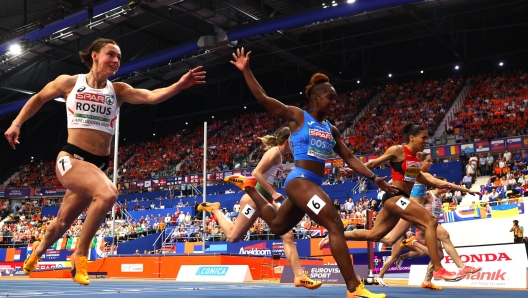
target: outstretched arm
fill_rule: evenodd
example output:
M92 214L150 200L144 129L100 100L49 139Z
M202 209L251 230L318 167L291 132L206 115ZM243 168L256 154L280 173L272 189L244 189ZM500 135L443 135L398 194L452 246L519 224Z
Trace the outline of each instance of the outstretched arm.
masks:
M126 83L118 82L113 84L120 104L123 102L127 102L133 104L157 104L166 100L177 94L181 91L196 85L205 84L205 76L206 72L201 70L203 66L199 66L190 70L181 77L179 81L167 87L153 90L134 88Z
M233 55L234 61L230 61L230 63L236 66L243 74L247 84L253 94L259 102L261 104L274 116L287 121L293 121L299 124L304 120L298 117L302 117L302 110L296 107L285 105L279 101L267 95L265 91L255 78L249 66L249 57L252 51L245 53L244 48L240 48Z
M68 93L74 85L77 77L76 76L62 75L50 82L39 92L30 98L23 107L18 115L4 134L12 148L16 150L15 145L20 144L18 140L20 132L20 129L23 123L30 118L41 108L44 103L61 95Z

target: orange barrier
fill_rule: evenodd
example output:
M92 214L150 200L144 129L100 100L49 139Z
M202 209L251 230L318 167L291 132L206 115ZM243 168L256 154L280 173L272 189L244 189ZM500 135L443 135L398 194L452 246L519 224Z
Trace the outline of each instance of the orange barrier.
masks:
M105 274L109 278L115 277L124 278L163 278L165 279L176 278L181 265L248 265L252 275L253 279L263 279L272 277L276 279L280 279L282 270L280 266L291 265L286 259L274 260L269 256L265 257L246 255L204 254L186 254L184 255L147 255L115 256L105 258L89 263L88 270L89 274ZM35 271L29 276L32 278L71 278L70 269L68 268L59 269ZM323 265L322 259L312 259L300 259L301 265Z

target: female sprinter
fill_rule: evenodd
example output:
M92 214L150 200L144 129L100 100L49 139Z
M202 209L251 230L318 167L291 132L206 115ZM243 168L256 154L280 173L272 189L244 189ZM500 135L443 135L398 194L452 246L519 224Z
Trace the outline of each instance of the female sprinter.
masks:
M290 130L287 126L278 131L277 137L268 135L260 138L267 150L256 167L252 174L257 179L256 190L273 205L276 210L280 206L274 202L284 200L284 196L276 191L279 179L283 171L283 156L291 153L288 141L290 134ZM260 211L256 205L251 199L248 194L245 194L240 201L241 212L234 223L223 214L220 209L220 203L203 203L198 206L198 211L206 211L215 215L221 228L229 241L232 243L238 242L246 233L260 215ZM284 253L291 265L295 276L294 282L295 286L299 287L303 286L312 290L316 289L323 284L319 281L314 281L304 274L300 264L293 233L291 230L281 236L284 246Z
M345 239L350 240L356 240L379 241L399 224L398 233L391 232L392 244L398 240L411 225L408 223L399 223L400 219L415 224L424 229L426 242L429 251L438 251L438 245L436 239L438 222L432 215L424 210L422 205L410 199L410 194L415 182L428 186L444 189L451 189L450 184L437 180L433 180L430 175L426 177L421 171L421 161L417 153L422 152L427 144L428 134L426 128L410 123L406 123L402 130L407 145L396 145L391 147L380 157L365 164L370 170L388 161L390 166L392 177L392 184L398 188L397 194L384 193L382 200L383 207L377 216L375 224L372 230L356 230L345 233ZM439 256L433 253L430 257L434 267L434 278L452 281L459 281L462 276L456 273L447 271L442 267ZM382 242L387 243L384 239Z
M453 244L450 239L449 233L440 224L437 228L437 238L442 242L443 246L447 253L452 259L459 269L458 275L461 277L478 272L482 269L477 267L466 266L461 260ZM392 245L391 262L400 261L399 257L401 250L399 238L412 226L412 223L401 218L396 226L384 237L379 241L386 244ZM429 173L433 162L429 153L419 152L417 154L421 162L420 170L422 175L428 180L440 185L446 182L444 180L436 178ZM420 205L424 206L426 199L426 193L427 187L423 184L419 183L415 183L410 194L410 200ZM480 192L467 189L458 185L449 183L450 189L465 192L474 195L481 195ZM428 246L419 243L415 246L428 255ZM345 239L352 240L354 236L349 232L345 232ZM329 239L325 238L320 242L320 248L324 247L327 243ZM439 213L433 212L432 215L438 219ZM382 278L379 284L386 286ZM412 239L407 246L412 245Z
M290 139L290 146L294 155L295 167L285 180L285 187L287 198L277 211L255 188L256 181L255 177L234 176L226 177L225 180L233 183L247 192L261 212L261 216L266 222L274 233L281 235L287 233L302 219L305 214L327 229L336 241L330 244L331 251L346 282L348 292L346 297L387 297L383 294L374 294L365 289L363 284L355 275L346 243L343 234L343 225L329 197L320 187L323 181L325 161L333 149L352 168L361 175L368 177L384 190L392 194L395 190L385 182L384 177L379 177L363 165L358 159L354 157L343 143L339 131L324 118L332 113L336 104L336 91L329 82L328 77L322 74L315 74L306 89L306 95L310 101L311 111L307 112L293 106L288 106L268 96L256 80L249 67L249 53L245 54L243 48L237 50L232 63L242 72L250 89L259 102L275 116L285 121L292 132Z
M90 70L88 74L68 75L60 75L28 100L5 134L6 138L13 149L19 144L20 129L24 122L34 115L44 103L61 95L66 98L68 136L67 145L62 148L58 155L56 165L56 174L59 181L67 190L57 217L48 225L43 241L33 243L33 251L24 263L24 271L27 275L35 269L40 258L51 245L60 238L83 211L88 208L88 213L84 222L77 250L71 257L72 267L72 277L75 282L85 285L90 283L87 271L87 256L94 235L117 199L117 188L106 176L115 122L119 108L124 101L133 104L157 104L170 98L182 90L197 84L204 84L205 72L201 70L201 66L192 69L181 77L179 81L167 87L154 90L136 89L125 83L119 82L113 83L107 79L116 73L120 66L121 50L114 40L99 38L92 43L87 50L79 53L82 60Z

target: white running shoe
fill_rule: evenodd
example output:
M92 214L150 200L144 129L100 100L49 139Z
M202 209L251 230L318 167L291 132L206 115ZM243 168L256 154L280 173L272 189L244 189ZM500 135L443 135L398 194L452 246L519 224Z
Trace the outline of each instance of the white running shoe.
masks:
M380 285L384 287L388 287L389 285L385 282L383 277L377 277L377 280Z

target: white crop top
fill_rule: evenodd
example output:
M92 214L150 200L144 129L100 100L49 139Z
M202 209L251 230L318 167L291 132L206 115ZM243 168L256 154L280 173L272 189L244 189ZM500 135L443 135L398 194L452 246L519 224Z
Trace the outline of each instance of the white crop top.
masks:
M269 184L275 187L277 187L279 182L279 178L283 172L282 155L279 148L277 147L271 147L270 150L274 148L278 150L279 150L279 154L281 159L279 164L278 164L271 166L269 170L264 173L263 172L263 176Z
M115 122L119 110L114 89L112 83L108 80L105 88L101 89L94 89L88 86L85 74L79 74L76 83L74 87L68 96L66 101L68 128L81 128L97 130L109 133L110 135L114 135L115 129Z

